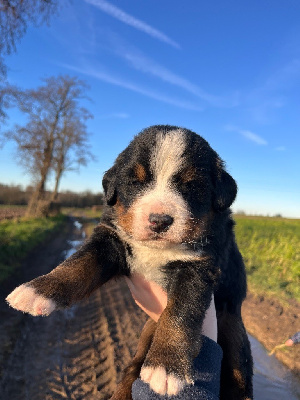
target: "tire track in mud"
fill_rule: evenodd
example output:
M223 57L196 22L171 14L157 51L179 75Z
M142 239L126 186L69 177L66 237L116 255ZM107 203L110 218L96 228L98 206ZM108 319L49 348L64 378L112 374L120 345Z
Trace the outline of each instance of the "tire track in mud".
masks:
M27 315L22 316L21 327L19 337L6 363L6 367L0 382L0 400L105 400L110 398L117 383L121 378L123 370L133 357L141 330L146 320L146 316L135 304L125 282L120 280L110 282L96 292L88 299L68 309L55 312L48 317L34 317Z
M133 357L134 356L138 340L142 329L147 319L145 315L136 305L133 300L125 282L112 282L101 290L103 310L109 325L109 333L114 344L115 364L117 378L117 382L119 382L123 371Z
M87 300L67 310L57 312L48 317L28 317L22 332L22 337L17 344L11 356L7 371L2 382L2 393L0 398L4 400L56 400L60 399L81 400L105 400L110 398L117 383L120 379L124 368L129 362L134 354L140 332L146 319L143 312L139 310L132 299L126 284L121 281L110 283L96 292Z

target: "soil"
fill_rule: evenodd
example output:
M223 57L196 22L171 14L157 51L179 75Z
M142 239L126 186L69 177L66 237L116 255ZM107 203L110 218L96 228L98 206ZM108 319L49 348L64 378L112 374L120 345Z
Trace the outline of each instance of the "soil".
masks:
M60 399L85 400L105 400L110 398L116 385L122 376L122 372L134 355L139 336L147 317L135 304L124 281L112 281L97 291L88 299L69 309L55 312L48 317L34 317L16 311L8 307L4 300L7 294L18 284L50 271L62 261L69 246L69 240L76 240L82 237L81 232L76 229L71 219L66 228L48 242L31 253L23 264L22 274L5 283L0 289L0 400L56 400Z
M242 313L243 318L247 331L261 342L268 351L271 351L275 346L283 343L296 332L300 330L300 304L291 300L289 304L283 305L279 303L276 299L266 298L263 296L259 296L249 292L247 297L243 304ZM300 379L300 344L292 347L288 347L283 350L276 350L276 357L294 372Z
M123 369L133 357L140 332L146 320L146 316L135 304L124 281L112 281L98 290L88 299L67 310L58 311L45 318L26 315L9 308L4 300L7 294L16 286L37 276L48 272L61 262L70 246L68 240L80 239L81 233L70 219L66 227L46 244L33 251L24 262L21 274L12 278L0 287L0 399L5 400L105 400L110 398L117 383L121 378ZM284 309L275 302L249 294L243 308L243 317L248 331L269 349L282 342L299 329L299 304L294 304ZM286 352L278 352L278 357L292 369L299 372L300 349L293 348Z
M24 216L26 211L26 207L22 206L20 207L6 207L0 208L0 220L10 219L19 218Z

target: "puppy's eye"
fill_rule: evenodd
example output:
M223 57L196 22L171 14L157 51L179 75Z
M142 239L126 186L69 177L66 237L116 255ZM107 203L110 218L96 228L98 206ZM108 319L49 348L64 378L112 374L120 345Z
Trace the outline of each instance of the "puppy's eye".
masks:
M142 182L137 179L133 179L130 181L130 185L137 187L142 186L143 184L143 182Z
M185 179L179 178L178 181L180 183L183 185L189 185L194 184L198 181L197 180L196 178Z
M182 193L184 193L187 195L189 195L196 196L199 191L199 182L198 182L195 180L190 180L190 181L183 183L181 186Z
M191 179L189 180L188 180L184 182L183 183L183 184L188 185L195 185L197 181L195 179Z

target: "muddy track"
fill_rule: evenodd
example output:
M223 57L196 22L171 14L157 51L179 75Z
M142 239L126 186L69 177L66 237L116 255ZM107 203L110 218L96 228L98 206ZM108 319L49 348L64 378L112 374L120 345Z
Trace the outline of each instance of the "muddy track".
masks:
M136 308L125 285L120 282L113 282L95 293L91 298L67 310L57 312L47 318L28 318L22 331L22 337L18 342L10 358L7 373L3 375L1 399L39 400L66 399L74 400L87 399L108 399L112 393L124 367L133 356L138 336L145 320L141 312L134 312Z
M117 383L120 379L124 368L129 362L134 354L140 332L146 320L144 313L137 308L124 281L113 281L98 290L88 299L69 309L56 312L48 317L33 317L12 311L15 316L15 324L9 325L10 317L6 316L7 328L20 332L5 358L0 383L0 399L5 400L56 400L60 399L85 400L91 399L98 400L109 399Z
M136 306L124 281L112 281L97 291L88 299L67 310L58 311L47 317L31 317L9 308L4 301L5 296L17 285L49 271L61 262L68 248L70 239L80 241L82 234L70 219L64 230L36 250L24 261L21 274L0 287L0 400L58 400L62 399L79 400L104 400L109 399L122 375L123 370L134 354L139 336L146 319L145 314ZM288 330L292 333L297 329L298 317L291 310L284 312L264 301L258 301L249 296L243 306L243 314L247 329L257 337L267 348L283 340ZM295 371L299 365L299 349L295 350L293 363L288 365Z

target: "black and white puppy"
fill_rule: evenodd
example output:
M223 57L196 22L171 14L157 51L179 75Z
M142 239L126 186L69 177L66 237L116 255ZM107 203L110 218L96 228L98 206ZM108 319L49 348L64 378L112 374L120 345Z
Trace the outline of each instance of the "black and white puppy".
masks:
M201 348L201 329L205 314L214 292L218 322L218 342L223 350L220 399L225 400L241 400L252 399L252 358L249 344L241 316L241 305L246 293L246 281L244 264L235 242L232 219L229 208L235 198L237 190L235 181L225 170L222 160L203 138L189 130L172 126L153 126L140 133L118 157L114 165L104 176L103 183L107 204L100 223L86 242L77 252L51 272L17 288L6 298L11 306L34 315L47 315L57 308L66 307L88 296L96 289L113 277L138 273L162 286L168 293L168 303L158 322L148 321L142 333L137 353L132 363L127 369L123 380L117 389L113 399L131 399L131 383L140 375L158 393L172 395L193 382L192 363Z

